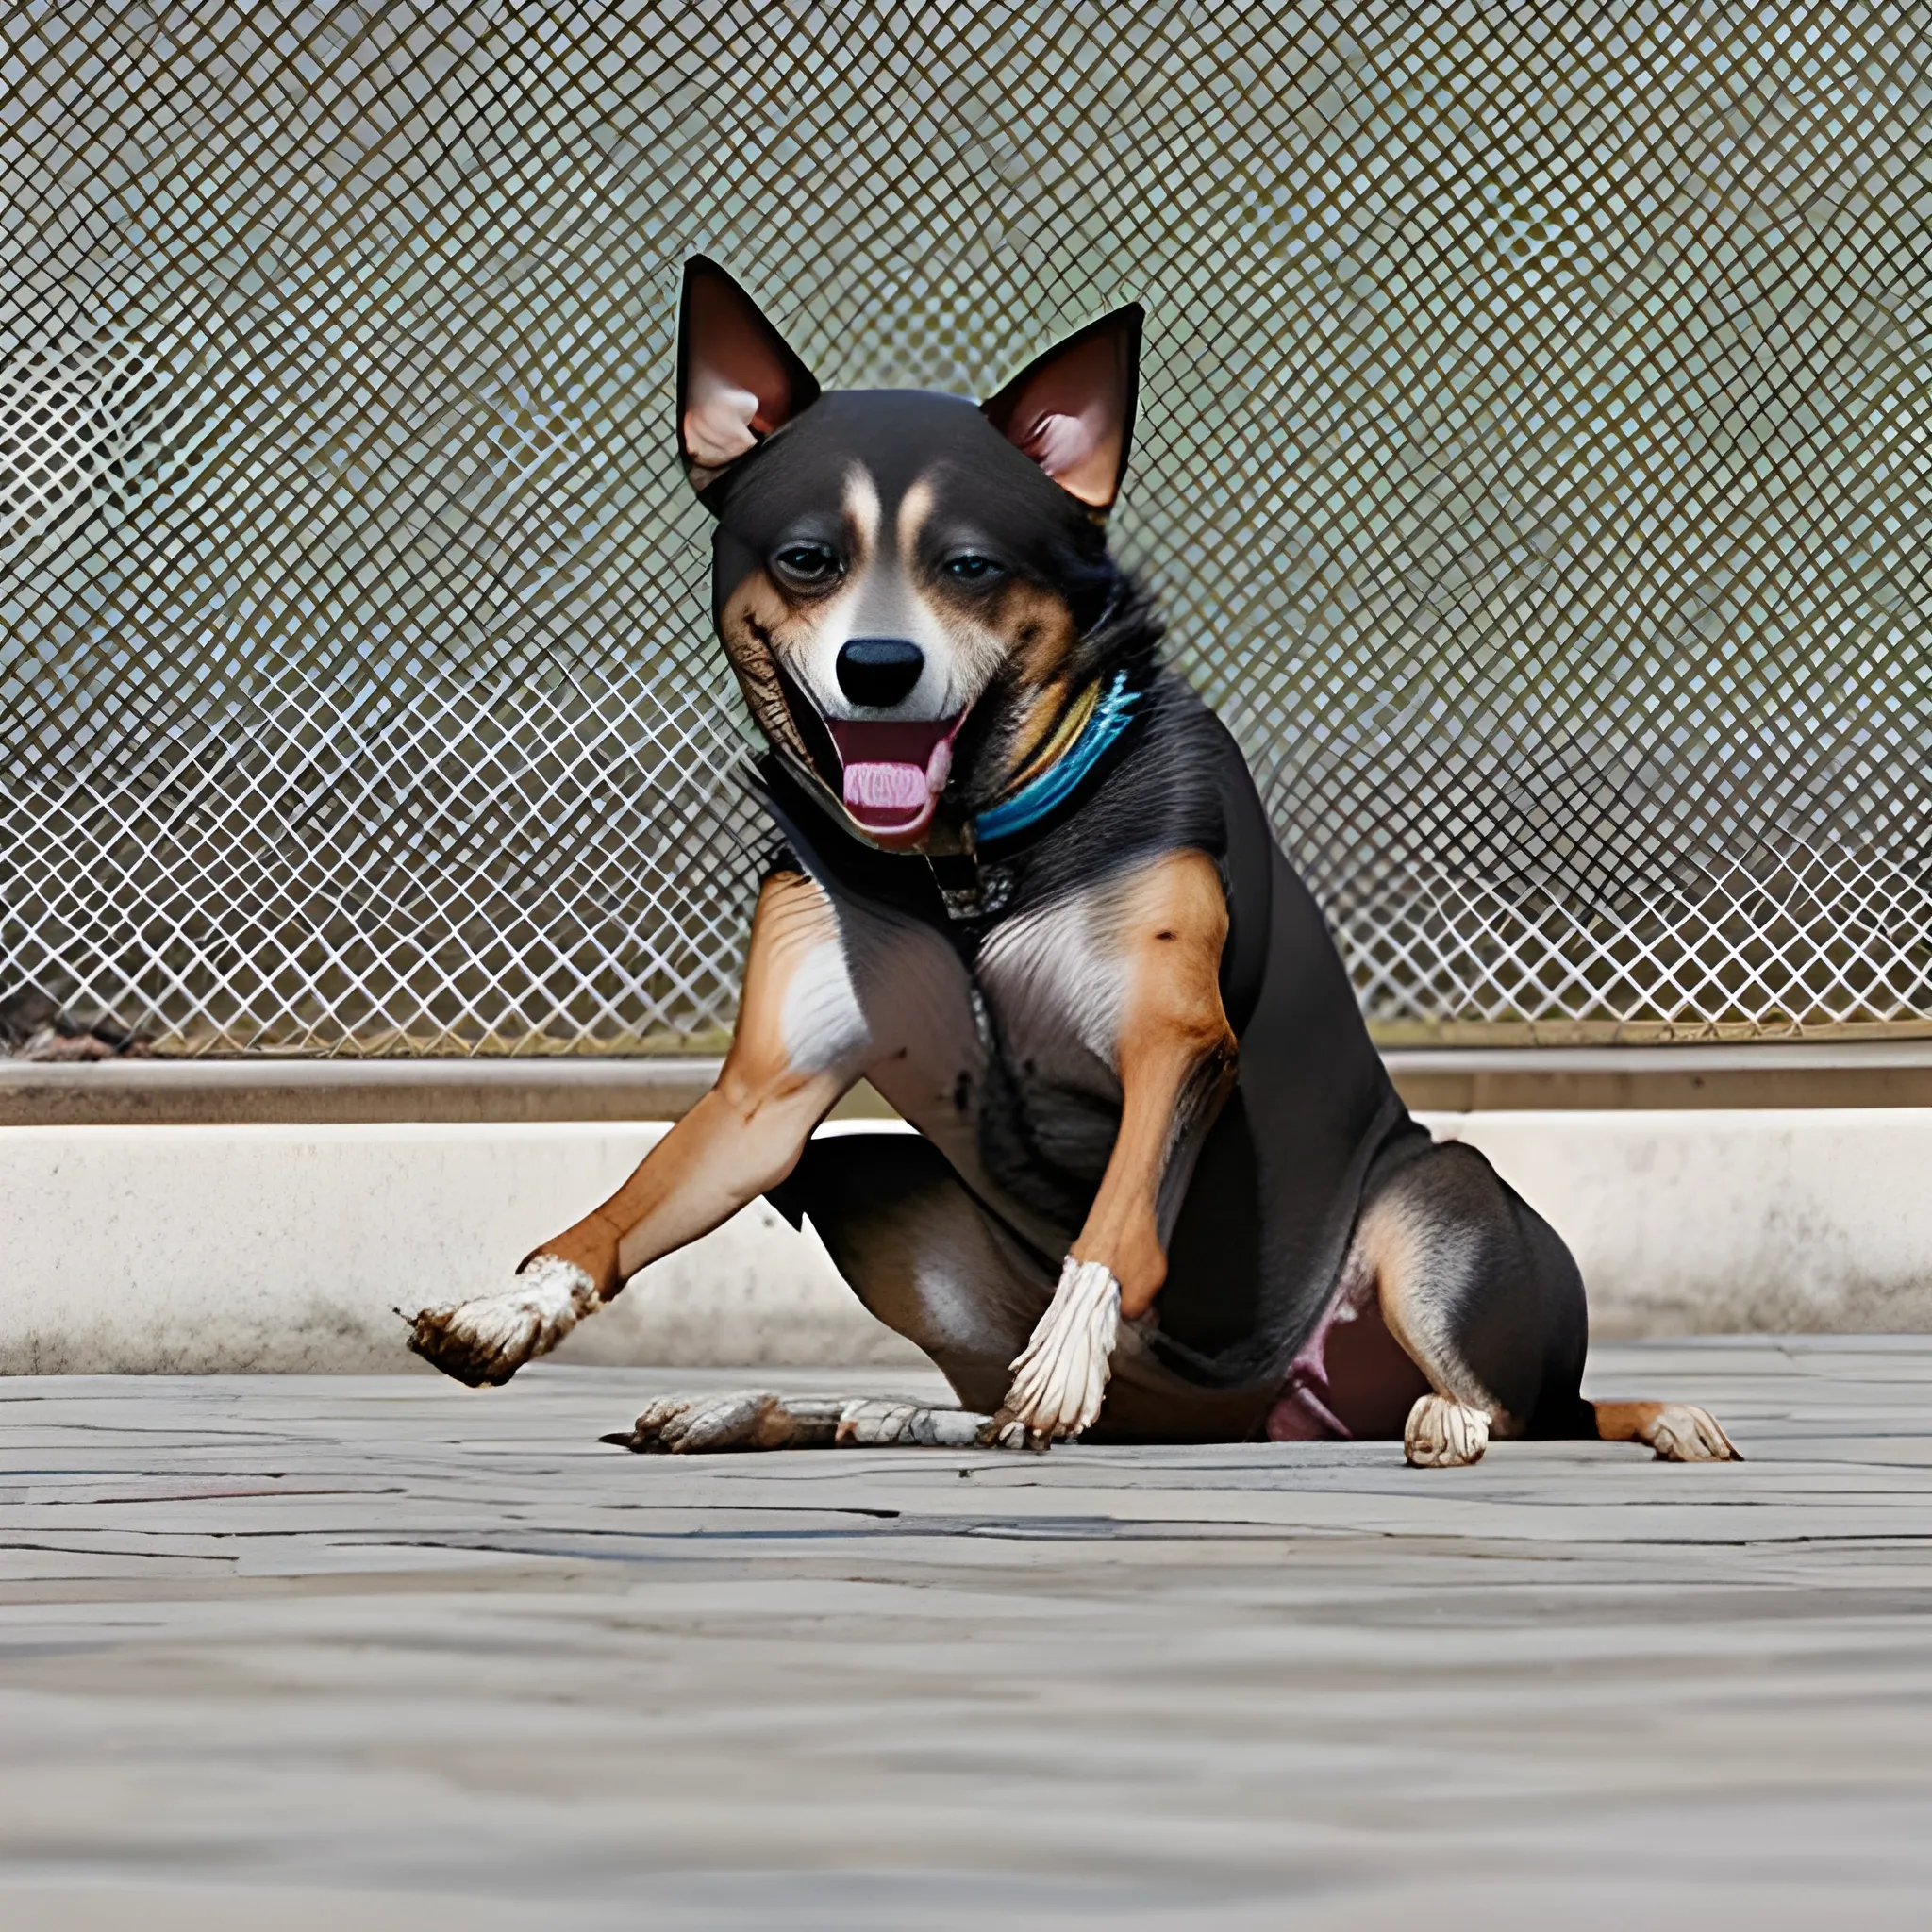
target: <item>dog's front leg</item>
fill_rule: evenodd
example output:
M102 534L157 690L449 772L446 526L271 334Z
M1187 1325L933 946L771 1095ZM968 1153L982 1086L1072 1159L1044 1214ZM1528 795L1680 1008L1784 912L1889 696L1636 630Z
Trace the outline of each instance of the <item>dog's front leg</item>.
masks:
M469 1386L504 1383L525 1362L552 1349L586 1316L615 1296L631 1274L717 1226L790 1174L813 1128L862 1071L869 1038L849 991L834 912L819 888L794 873L768 879L755 912L739 1024L719 1081L661 1140L615 1195L525 1257L514 1287L501 1292L424 1308L413 1320L409 1347Z
M1237 1048L1219 996L1219 970L1229 921L1218 871L1203 853L1187 851L1170 855L1133 880L1122 897L1114 941L1124 971L1115 1053L1123 1097L1122 1122L1100 1188L1066 1261L1053 1300L1015 1364L1013 1383L988 1434L1009 1441L1023 1430L1034 1440L1074 1435L1091 1425L1101 1408L1120 1317L1134 1320L1149 1311L1166 1277L1167 1260L1160 1222L1163 1183L1178 1159L1190 1158L1234 1080Z

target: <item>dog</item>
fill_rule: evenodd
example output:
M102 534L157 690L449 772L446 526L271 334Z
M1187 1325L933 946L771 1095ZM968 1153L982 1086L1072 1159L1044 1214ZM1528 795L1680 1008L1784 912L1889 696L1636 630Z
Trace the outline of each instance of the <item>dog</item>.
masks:
M1233 737L1162 660L1154 602L1108 553L1106 529L1131 452L1143 313L1123 307L1050 349L984 404L917 391L826 391L725 271L701 257L687 264L679 319L676 441L689 480L714 519L713 620L765 744L755 781L780 841L757 898L737 1032L718 1080L609 1200L533 1253L508 1291L421 1311L409 1345L463 1382L499 1384L621 1291L625 1279L761 1196L817 1233L865 1307L932 1358L962 1405L790 1399L763 1391L656 1404L620 1441L676 1451L839 1443L1398 1440L1418 1466L1470 1464L1495 1436L1638 1441L1671 1460L1730 1459L1737 1451L1708 1413L1682 1404L1585 1402L1586 1296L1565 1243L1470 1146L1433 1142L1392 1090L1319 908L1281 851ZM836 1101L863 1076L918 1130L812 1136Z

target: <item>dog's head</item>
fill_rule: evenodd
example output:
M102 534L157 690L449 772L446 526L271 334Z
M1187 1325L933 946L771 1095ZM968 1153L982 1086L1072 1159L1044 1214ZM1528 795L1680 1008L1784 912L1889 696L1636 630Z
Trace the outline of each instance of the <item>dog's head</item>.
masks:
M714 624L759 727L791 764L824 791L858 836L887 849L917 849L929 842L942 800L962 816L988 805L1052 759L1091 708L1098 681L1127 648L1152 648L1151 625L1120 624L1123 606L1140 599L1108 555L1103 521L1118 491L1131 441L1141 310L1118 309L1036 360L986 405L914 390L821 393L816 381L738 285L713 263L696 258L687 265L679 326L678 444L691 481L714 517Z

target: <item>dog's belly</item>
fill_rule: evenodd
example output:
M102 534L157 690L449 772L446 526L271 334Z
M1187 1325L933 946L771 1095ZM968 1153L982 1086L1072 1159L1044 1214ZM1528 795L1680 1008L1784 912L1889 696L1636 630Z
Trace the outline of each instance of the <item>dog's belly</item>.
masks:
M1079 1228L1110 1155L1119 1125L1121 1096L1112 1058L1124 975L1108 948L1107 896L1077 895L1002 924L987 938L972 974L944 937L924 926L888 920L860 908L841 908L841 933L854 991L876 1053L869 1076L887 1101L942 1151L970 1185L1041 1247L1058 1255Z

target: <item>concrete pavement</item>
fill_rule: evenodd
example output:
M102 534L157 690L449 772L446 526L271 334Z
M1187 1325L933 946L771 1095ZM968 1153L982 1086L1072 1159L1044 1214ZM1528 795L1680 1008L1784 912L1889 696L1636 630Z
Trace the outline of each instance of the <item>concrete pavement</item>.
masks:
M1613 1927L1643 1915L1715 1926L1922 1925L1932 1872L1932 1340L1632 1343L1598 1351L1591 1391L1705 1400L1752 1459L1740 1466L1665 1467L1619 1446L1500 1444L1472 1471L1411 1473L1393 1445L985 1454L843 1452L692 1460L635 1458L596 1442L657 1390L743 1380L716 1373L538 1368L499 1392L409 1377L0 1380L0 1925L41 1927L442 1927L1062 1925ZM923 1389L919 1372L760 1372L782 1387Z

